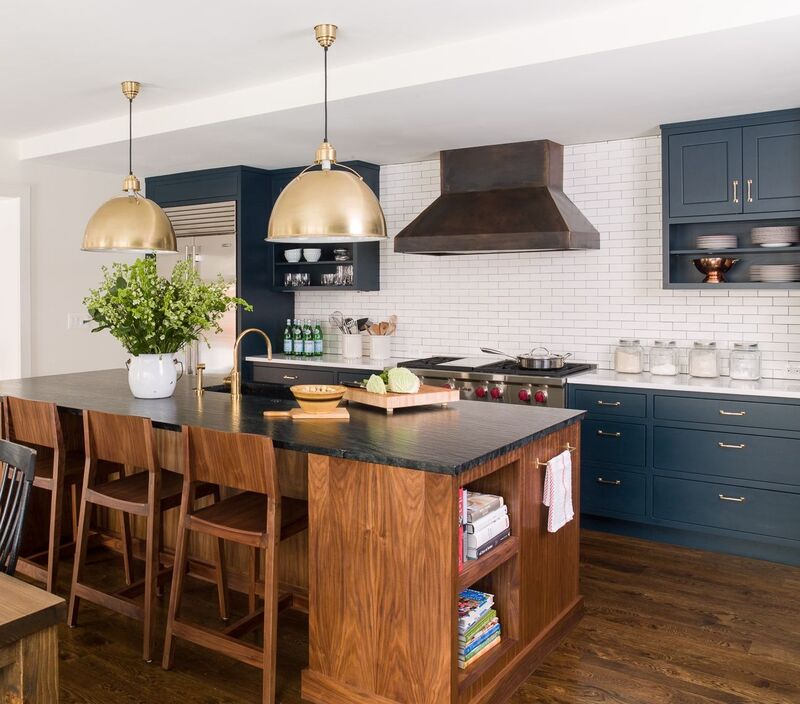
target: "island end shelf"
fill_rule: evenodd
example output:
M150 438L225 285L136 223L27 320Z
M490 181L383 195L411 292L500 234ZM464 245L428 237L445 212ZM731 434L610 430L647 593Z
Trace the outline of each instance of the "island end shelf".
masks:
M281 602L309 612L309 664L302 674L302 699L317 704L493 704L505 701L580 619L583 607L579 584L580 411L495 405L490 415L483 404L464 402L445 408L401 411L390 417L378 410L353 406L349 424L307 423L263 419L262 412L288 402L251 396L232 401L229 395L210 392L197 399L188 380L180 380L173 399L142 401L129 396L124 371L108 371L0 382L0 394L56 402L68 437L80 442L80 412L87 409L152 417L162 466L182 472L180 424L199 425L219 430L268 434L275 443L282 495L309 499L309 529L282 544L279 562ZM501 494L508 505L512 536L481 558L458 567L459 488ZM458 669L457 597L467 586L493 593L502 629L502 643L466 669ZM542 505L544 463L569 446L574 446L572 472L575 519L556 533L547 532L547 508ZM233 546L226 553L229 587L247 592L249 555ZM191 546L190 573L214 581L213 546L198 540ZM178 512L165 514L163 564L171 564ZM133 551L142 553L141 526L136 525ZM117 524L110 515L106 526L113 534ZM120 549L118 538L107 543Z

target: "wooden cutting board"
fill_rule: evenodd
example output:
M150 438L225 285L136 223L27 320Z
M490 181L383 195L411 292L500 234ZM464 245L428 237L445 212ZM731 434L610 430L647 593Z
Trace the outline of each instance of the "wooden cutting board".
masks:
M358 403L383 409L390 415L395 409L417 407L431 405L444 405L459 400L460 394L457 389L450 389L437 386L421 385L418 393L412 394L393 393L379 394L368 392L364 389L347 388L344 399L352 403Z
M349 420L350 416L349 411L345 408L338 407L333 411L325 413L309 413L299 408L277 411L263 411L264 417L272 419L284 418L295 420Z

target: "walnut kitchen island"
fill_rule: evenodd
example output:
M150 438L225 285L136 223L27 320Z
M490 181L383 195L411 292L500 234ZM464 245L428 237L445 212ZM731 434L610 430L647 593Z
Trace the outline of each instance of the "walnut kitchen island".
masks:
M399 704L484 703L505 701L578 621L583 609L578 587L579 537L580 411L461 401L446 408L408 409L391 415L352 404L350 422L264 420L263 411L295 405L289 401L250 394L234 402L229 395L209 391L199 398L192 392L193 379L182 379L172 399L146 400L132 398L123 369L0 382L0 394L57 403L69 443L81 443L80 411L91 410L150 417L154 421L163 467L182 472L178 430L182 424L270 436L275 444L283 495L309 499L309 530L281 545L281 590L309 614L309 663L302 676L302 698L318 704ZM505 496L513 536L481 558L458 568L458 494L461 487ZM457 593L469 585L493 593L502 628L502 643L465 670L457 669ZM576 519L553 535L546 530L547 509L542 506L544 468L540 464L569 446L573 447L573 496ZM213 579L210 546L193 539L192 573ZM230 550L231 587L245 590L247 554ZM166 548L173 542L178 512L165 514Z

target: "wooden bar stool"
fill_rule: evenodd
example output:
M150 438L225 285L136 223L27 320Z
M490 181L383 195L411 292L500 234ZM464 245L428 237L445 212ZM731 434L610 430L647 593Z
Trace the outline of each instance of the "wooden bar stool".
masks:
M37 449L37 457L33 487L50 492L49 508L48 550L31 555L20 556L17 566L18 572L44 583L47 591L53 592L55 588L60 557L63 549L68 546L62 545L62 516L68 488L71 500L72 538L74 543L77 531L77 487L81 480L84 463L84 455L82 451L67 452L56 405L52 403L26 400L13 397L3 397L3 434L6 439ZM38 517L30 513L26 525Z
M160 582L171 572L171 568L162 570L159 561L162 512L180 505L182 482L181 474L161 469L158 457L154 432L151 419L86 411L84 415L84 436L86 456L78 533L68 617L68 625L76 627L80 602L84 599L144 622L143 653L145 661L151 662L154 643L154 602ZM124 527L129 515L142 516L146 519L145 578L132 584L132 563L126 578L130 585L111 594L81 582L85 565L91 515L94 505L122 511ZM99 462L110 462L125 467L119 479L97 483L97 470ZM217 554L217 580L223 604L223 554ZM216 487L206 485L200 489L204 496L216 492ZM132 597L144 591L144 606L140 606ZM147 471L132 472L134 468Z
M171 669L174 660L175 638L180 638L217 651L263 670L263 703L273 704L275 700L275 679L278 599L278 548L280 541L308 528L307 502L281 497L272 440L264 436L228 433L184 426L184 476L174 573L169 608L163 659L163 669ZM264 607L250 613L221 632L179 620L184 581L188 537L190 532L201 533L218 539L234 542L264 552ZM204 508L195 509L196 488L199 482L211 482L243 492ZM263 649L237 638L263 623Z

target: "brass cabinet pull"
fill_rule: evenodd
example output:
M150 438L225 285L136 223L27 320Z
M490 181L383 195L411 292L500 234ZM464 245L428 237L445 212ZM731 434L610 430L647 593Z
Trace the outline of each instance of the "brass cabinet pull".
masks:
M620 438L621 436L621 432L610 432L601 430L597 430L597 435L603 437L607 437Z
M283 375L283 379L286 380L297 380L299 376Z
M607 402L602 400L598 400L597 403L598 406L621 407L622 403L618 401L612 402Z
M751 179L747 179L746 183L747 187L747 193L746 198L748 203L752 203L753 201L752 192L752 188L753 180Z
M746 500L745 496L733 497L727 496L723 494L718 494L719 499L725 501L740 503L744 503Z
M717 445L721 448L730 449L743 449L747 446L745 443L735 444L729 444L719 441Z
M739 180L735 178L732 182L733 190L733 200L732 198L733 203L739 203L739 199L738 192Z
M607 480L602 477L597 477L597 483L606 485L619 486L622 484L621 480Z
M734 411L736 412L727 411L720 409L719 414L723 416L744 416L746 415L746 411Z

